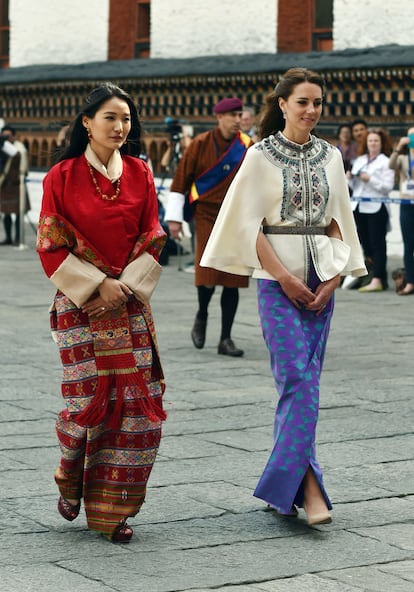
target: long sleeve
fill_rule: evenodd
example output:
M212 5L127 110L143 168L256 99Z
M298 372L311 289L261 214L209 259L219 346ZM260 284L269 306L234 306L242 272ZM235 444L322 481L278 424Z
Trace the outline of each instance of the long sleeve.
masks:
M37 248L42 266L46 274L55 286L66 295L79 307L87 301L107 275L92 264L74 255L71 250L70 244L73 248L74 237L69 231L65 230L60 217L61 205L58 196L63 194L62 176L58 174L58 169L55 169L45 177L43 184L43 197L38 229Z
M131 157L124 157L121 190L116 200L103 200L94 188L84 156L56 164L46 176L38 232L37 248L43 268L52 282L78 306L88 300L107 276L119 278L124 271L124 282L135 292L137 269L132 262L145 252L153 263L152 268L158 270L157 259L167 237L159 224L157 200L153 177L145 163ZM96 173L104 191L110 191L112 183ZM147 259L145 269L149 268Z
M183 222L184 218L184 212L185 196L183 193L175 192L170 191L168 195L167 203L165 211L164 219L166 222L171 221L179 222Z
M389 166L389 159L385 154L380 154L369 163L367 155L363 155L356 160L353 166L352 171L353 178L352 180L353 198L361 197L362 198L378 198L387 197L394 186L395 180L395 173ZM381 207L380 201L359 201L359 211L362 213L376 213ZM367 182L362 181L358 174L361 170L367 173L371 179ZM358 205L358 201L354 199L353 204L354 208Z
M382 167L374 170L372 174L369 182L372 187L378 192L385 196L387 196L393 188L395 180L395 175L394 171L390 169L389 164L389 159L387 159Z
M182 222L184 219L184 213L185 195L189 193L192 183L199 174L212 163L210 154L211 154L213 146L210 136L212 136L212 132L206 132L197 136L186 149L182 158L179 162L172 181L169 194L168 193L164 220L169 221Z
M401 161L400 157L403 156L396 150L394 150L391 154L389 160L389 168L393 170L397 170L402 167L401 166Z
M215 223L200 264L209 267L239 275L252 275L253 271L262 267L256 251L256 244L257 236L264 218L266 217L266 201L271 200L267 179L270 171L266 169L272 165L262 161L261 155L251 147L247 153L240 168L228 190ZM258 198L258 190L257 181L261 177L261 194ZM277 178L274 186L274 195L278 194Z
M53 284L71 300L77 307L81 307L92 295L107 276L91 263L85 261L69 252L67 256L52 274L50 278Z
M259 143L250 148L225 197L202 258L201 265L240 275L251 275L258 278L274 279L262 267L257 254L256 245L257 237L262 224L280 226L311 225L328 226L333 218L337 221L343 240L321 235L306 237L302 235L286 234L267 235L267 239L277 254L283 265L298 277L305 279L307 262L306 251L313 258L320 280L326 280L339 273L346 275L365 275L366 271L349 201L349 195L341 157L337 149L323 147L326 163L321 169L320 162L322 156L316 155L313 160L318 168L315 172L325 181L327 196L316 202L312 199L312 205L297 204L292 185L286 179L287 168L284 163L284 153L277 154L279 147L275 139L274 144L265 155ZM312 184L309 176L298 160L295 164L306 188ZM305 190L301 199L310 199ZM308 221L304 219L305 212L311 213Z

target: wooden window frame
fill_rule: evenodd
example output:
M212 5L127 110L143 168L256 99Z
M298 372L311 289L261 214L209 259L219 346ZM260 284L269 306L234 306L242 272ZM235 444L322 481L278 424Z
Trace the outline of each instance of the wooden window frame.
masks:
M136 58L145 58L150 57L150 36L151 14L151 0L136 0L135 7L136 37L134 47L134 53ZM147 11L146 17L147 23L145 23L146 35L140 35L140 12L142 12L142 7L145 6Z
M8 16L9 14L9 0L0 0L0 18L3 14L7 15L5 23L0 19L0 52L2 47L5 42L4 40L4 36L8 37L7 38L7 53L0 53L0 69L3 68L7 68L9 65L10 54L9 56L10 48L9 36L10 34L10 25Z
M329 51L333 49L333 13L332 16L332 24L331 28L316 28L316 4L318 0L312 0L311 6L312 14L312 26L311 33L312 47L312 51ZM320 49L319 45L320 41L324 41L328 42L329 47L325 49Z

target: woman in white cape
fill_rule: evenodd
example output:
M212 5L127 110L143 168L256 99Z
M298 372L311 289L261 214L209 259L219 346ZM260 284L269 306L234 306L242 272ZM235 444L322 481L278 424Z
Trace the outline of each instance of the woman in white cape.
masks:
M279 397L274 424L274 447L254 494L284 516L298 516L298 506L305 509L309 525L331 522L331 503L326 492L315 452L315 435L318 413L320 376L334 303L333 293L339 285L341 275L363 276L366 271L350 205L348 189L341 156L337 148L311 134L321 115L324 90L324 79L317 73L301 68L294 68L287 71L267 98L260 125L261 141L249 149L239 171L228 191L201 261L203 265L238 274L250 275L257 279L258 305L263 334L270 356L271 367Z

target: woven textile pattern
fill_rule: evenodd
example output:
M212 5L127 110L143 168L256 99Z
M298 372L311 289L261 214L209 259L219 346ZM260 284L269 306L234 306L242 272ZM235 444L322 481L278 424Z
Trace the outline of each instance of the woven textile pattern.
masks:
M92 335L85 315L65 296L58 294L55 299L55 311L52 324L57 331L57 340L64 365L62 392L67 407L58 416L56 428L61 451L61 461L55 477L61 495L67 499L83 499L88 526L110 538L119 521L137 514L145 498L147 482L158 451L161 435L161 420L152 421L145 415L137 389L126 386L123 391L123 399L121 423L118 429L106 429L104 423L93 427L84 427L76 424L76 413L85 408L92 399L97 385L97 371L93 351ZM155 344L152 337L153 327L149 310L136 301L128 305L133 354L138 371L145 376L150 397L162 408L163 380ZM114 407L116 395L114 388L109 405L109 416Z
M323 485L322 472L317 462L315 449L316 427L318 417L320 376L325 352L325 347L334 305L332 297L320 316L311 311L296 309L283 292L278 281L258 280L258 304L263 334L270 356L271 368L279 398L276 409L274 424L274 447L254 494L284 513L288 513L294 504L303 507L303 478L309 466L313 469L329 508L331 505ZM313 287L316 283L316 275L312 269L314 282L307 284Z

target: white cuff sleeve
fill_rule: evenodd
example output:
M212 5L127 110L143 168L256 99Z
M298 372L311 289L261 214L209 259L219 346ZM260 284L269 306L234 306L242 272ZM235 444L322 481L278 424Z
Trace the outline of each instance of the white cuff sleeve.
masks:
M164 219L166 222L171 221L179 222L183 222L184 212L183 214L185 198L184 194L176 192L169 192L168 196Z
M10 142L7 140L5 140L1 149L1 151L9 157L14 157L18 152L17 148Z
M107 276L91 263L85 261L77 257L70 252L66 258L52 275L50 279L57 288L62 292L79 308L88 300Z
M119 277L120 281L124 282L134 293L137 298L145 304L148 304L161 275L162 267L148 252L143 252L138 258L127 265Z

